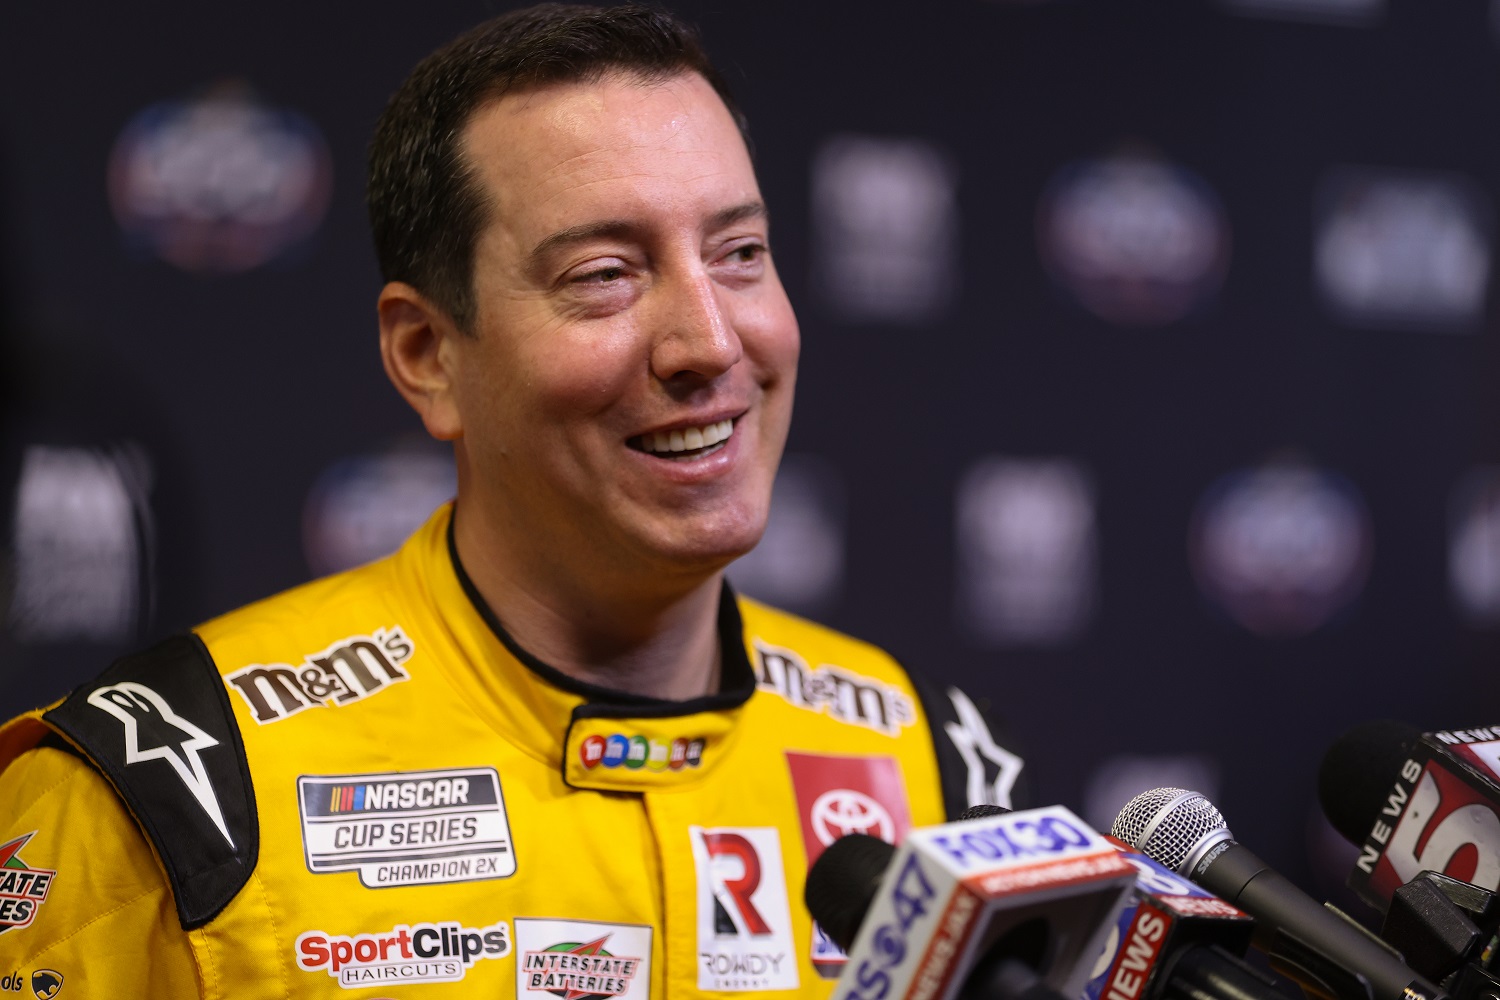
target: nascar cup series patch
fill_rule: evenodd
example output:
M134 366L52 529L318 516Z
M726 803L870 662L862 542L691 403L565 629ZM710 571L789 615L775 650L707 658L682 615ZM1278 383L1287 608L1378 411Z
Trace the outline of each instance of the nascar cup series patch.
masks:
M370 888L460 882L509 877L517 866L498 774L493 768L459 768L441 770L326 776L300 776L298 782L300 816L307 868L316 874L357 870L362 884Z

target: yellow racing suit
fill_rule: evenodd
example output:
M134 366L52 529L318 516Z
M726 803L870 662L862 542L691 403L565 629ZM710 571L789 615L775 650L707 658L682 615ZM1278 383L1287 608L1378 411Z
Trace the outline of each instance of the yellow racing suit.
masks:
M516 646L472 587L451 544L451 506L442 509L392 557L247 606L121 661L56 705L15 719L0 731L0 995L192 998L386 997L655 998L759 993L825 999L842 963L801 902L808 866L834 837L857 830L896 840L911 826L935 824L978 800L1009 806L1022 761L995 741L973 704L957 689L921 693L901 667L879 649L725 591L718 614L723 676L720 693L681 703L629 695L573 681Z

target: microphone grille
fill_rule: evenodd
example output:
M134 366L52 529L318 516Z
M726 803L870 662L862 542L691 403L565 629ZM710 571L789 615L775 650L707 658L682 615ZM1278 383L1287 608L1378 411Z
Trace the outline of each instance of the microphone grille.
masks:
M1185 869L1190 860L1196 862L1200 847L1209 839L1225 839L1228 835L1227 824L1218 809L1199 793L1177 788L1158 788L1139 794L1123 807L1111 828L1112 835L1132 845L1154 860L1175 871L1191 876Z

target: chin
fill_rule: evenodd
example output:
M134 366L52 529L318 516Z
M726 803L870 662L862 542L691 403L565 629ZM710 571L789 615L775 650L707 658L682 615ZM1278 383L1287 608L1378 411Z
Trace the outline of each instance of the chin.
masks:
M658 548L658 552L668 560L686 569L693 568L708 572L717 572L750 551L758 544L765 528L765 516L750 520L734 520L727 523L717 518L714 523L694 526L691 530L679 533Z

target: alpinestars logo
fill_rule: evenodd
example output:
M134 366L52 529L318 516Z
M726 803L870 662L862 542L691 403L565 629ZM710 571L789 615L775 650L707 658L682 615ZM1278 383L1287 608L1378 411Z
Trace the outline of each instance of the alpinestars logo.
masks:
M823 665L813 669L793 651L764 644L755 640L757 687L775 693L795 706L817 712L823 712L843 722L861 725L891 736L898 735L902 727L912 725L916 719L912 700L898 689L832 665Z
M948 693L958 720L945 723L944 730L965 763L967 771L966 794L969 807L984 804L1011 808L1011 793L1023 765L1022 759L996 743L982 715L970 699L958 688L949 688Z
M154 760L163 761L171 767L200 805L231 847L235 846L199 752L220 745L217 740L187 719L177 714L159 694L147 686L134 682L122 682L101 687L88 694L88 703L116 718L125 728L125 765L130 766Z
M640 959L615 955L604 948L610 934L587 942L562 942L540 950L527 951L523 957L522 971L528 989L544 991L567 1000L605 1000L627 993L641 966Z
M371 696L410 677L401 666L413 656L414 645L398 625L387 629L376 629L372 634L351 636L334 643L325 650L305 656L299 668L288 664L252 664L226 675L225 680L243 697L258 724L270 724L314 707L336 707Z
M37 832L33 831L0 846L0 932L29 925L47 896L56 871L30 868L20 858L18 853Z

